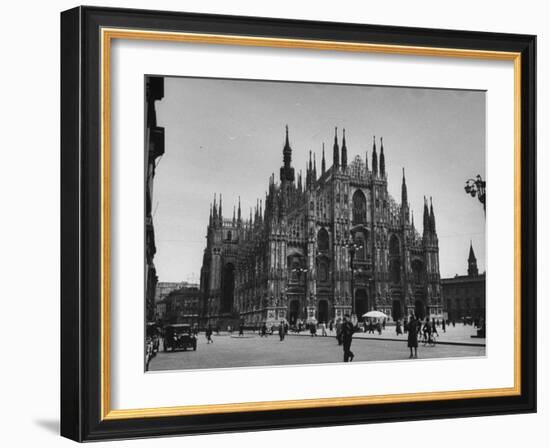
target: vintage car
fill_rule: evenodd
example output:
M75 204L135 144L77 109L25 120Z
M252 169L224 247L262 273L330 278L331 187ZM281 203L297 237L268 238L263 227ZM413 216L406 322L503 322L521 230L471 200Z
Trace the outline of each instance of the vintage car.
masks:
M173 324L171 325L167 325L164 330L164 351L180 349L186 350L188 348L197 349L197 338L190 324Z

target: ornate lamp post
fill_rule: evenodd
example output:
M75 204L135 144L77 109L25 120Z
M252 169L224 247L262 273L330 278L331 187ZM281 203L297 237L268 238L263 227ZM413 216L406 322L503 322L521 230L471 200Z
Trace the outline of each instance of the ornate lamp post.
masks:
M467 180L464 188L466 193L474 197L478 196L478 200L483 204L484 213L486 210L486 181L483 180L479 174L478 174L475 179L469 179Z
M353 240L351 236L350 236L349 240L343 245L348 249L350 257L351 281L351 289L352 311L352 319L354 320L356 319L355 312L355 302L354 279L354 267L353 262L356 251L363 249L363 245L357 243Z

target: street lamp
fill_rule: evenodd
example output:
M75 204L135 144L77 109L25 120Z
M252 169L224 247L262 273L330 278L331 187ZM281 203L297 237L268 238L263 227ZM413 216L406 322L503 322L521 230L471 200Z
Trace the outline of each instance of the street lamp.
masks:
M483 180L479 174L478 174L475 179L469 179L467 180L464 188L467 195L468 193L472 197L478 197L478 199L483 205L484 213L486 210L486 181Z
M357 243L353 240L351 235L349 239L343 246L348 249L350 256L351 281L351 289L352 311L352 319L355 314L355 303L354 282L354 268L353 264L354 258L356 251L363 249L363 245Z

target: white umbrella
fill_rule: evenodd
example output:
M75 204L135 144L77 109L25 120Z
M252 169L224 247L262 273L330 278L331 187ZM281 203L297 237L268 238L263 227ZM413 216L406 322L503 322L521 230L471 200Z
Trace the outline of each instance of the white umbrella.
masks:
M372 311L370 311L362 315L364 316L361 317L378 318L385 318L389 317L382 312L375 310Z

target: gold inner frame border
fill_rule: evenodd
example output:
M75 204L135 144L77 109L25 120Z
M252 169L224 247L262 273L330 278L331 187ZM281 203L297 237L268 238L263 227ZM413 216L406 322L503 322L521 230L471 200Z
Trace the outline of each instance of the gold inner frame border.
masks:
M247 36L154 31L134 29L101 28L101 149L101 318L101 329L100 346L101 366L100 379L101 391L100 402L101 420L163 417L237 412L245 412L359 405L433 401L440 400L516 396L521 394L521 188L521 53L449 48L410 46L317 40L270 38ZM254 402L125 409L111 409L110 328L110 153L110 61L111 41L119 39L265 47L392 54L404 55L499 60L513 61L514 65L514 305L514 387L504 388L359 396Z

